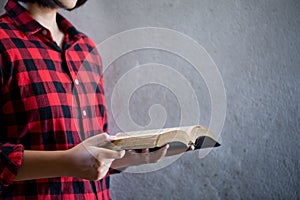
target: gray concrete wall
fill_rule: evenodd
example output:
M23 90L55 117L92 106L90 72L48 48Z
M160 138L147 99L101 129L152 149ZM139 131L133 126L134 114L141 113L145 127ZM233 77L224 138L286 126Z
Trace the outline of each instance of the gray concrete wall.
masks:
M113 0L91 0L82 8L65 14L79 29L91 36L97 45L114 34L130 29L149 26L169 28L188 35L204 47L217 65L224 82L227 98L227 106L226 119L222 132L218 133L222 146L211 151L200 160L198 152L189 152L168 166L148 173L124 173L112 176L111 189L113 199L283 199L299 199L300 175L299 164L300 146L299 142L300 116L299 112L300 86L300 2L296 0L228 0L224 1L210 0ZM204 79L197 74L194 67L178 56L159 50L144 49L127 54L114 61L105 72L106 95L110 116L110 132L115 133L121 129L112 115L112 94L118 80L131 69L140 64L155 62L170 66L186 77L198 97L201 114L198 122L209 126L212 101ZM158 84L150 84L138 88L131 96L129 107L132 119L140 126L145 126L150 123L149 108L154 104L162 104L168 117L162 127L169 127L179 125L189 125L190 121L180 124L180 106L177 99L185 92L174 93L168 88ZM142 75L138 71L132 82L137 84ZM149 73L155 73L159 76L159 72L150 70ZM184 89L180 83L178 89ZM120 40L120 46L124 45ZM155 124L150 124L155 128Z

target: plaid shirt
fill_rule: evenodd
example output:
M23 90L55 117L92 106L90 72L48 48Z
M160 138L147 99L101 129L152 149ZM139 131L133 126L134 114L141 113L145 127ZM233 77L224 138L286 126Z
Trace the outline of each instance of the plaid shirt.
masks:
M101 181L91 181L70 177L64 177L23 181L14 182L15 177L22 163L23 150L66 150L80 143L83 139L107 130L107 119L106 115L103 82L101 71L101 62L95 46L91 39L78 31L65 19L61 15L57 14L57 23L65 35L62 49L53 40L49 31L32 18L28 12L14 0L9 0L5 7L6 13L0 17L0 134L0 199L110 199L109 186L109 173Z

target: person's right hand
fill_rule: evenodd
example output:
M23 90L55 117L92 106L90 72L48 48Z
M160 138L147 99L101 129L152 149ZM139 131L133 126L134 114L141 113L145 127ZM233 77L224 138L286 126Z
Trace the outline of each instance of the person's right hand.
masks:
M126 151L116 151L103 148L99 147L111 141L110 137L107 133L103 133L98 135L91 137L85 140L76 146L66 151L66 158L70 161L68 166L66 167L70 176L82 178L90 180L98 180L104 177L107 173L112 163L115 159L119 159L123 157Z

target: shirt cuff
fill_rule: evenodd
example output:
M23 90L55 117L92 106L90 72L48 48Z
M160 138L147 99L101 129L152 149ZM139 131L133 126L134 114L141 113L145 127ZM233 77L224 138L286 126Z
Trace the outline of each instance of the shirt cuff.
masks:
M117 169L111 168L109 170L109 174L118 174L122 172L127 168L125 167L126 168L121 168Z
M19 144L11 144L7 143L5 144L0 144L0 185L2 185L6 186L13 183L14 180L20 167L21 167L24 149L23 145Z

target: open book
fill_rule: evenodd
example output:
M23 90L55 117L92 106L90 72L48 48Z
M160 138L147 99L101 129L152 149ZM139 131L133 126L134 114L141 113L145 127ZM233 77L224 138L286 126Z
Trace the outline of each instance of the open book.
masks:
M104 146L106 148L116 150L121 150L142 149L149 148L154 150L166 144L170 145L169 149L178 150L182 149L186 150L189 146L194 145L195 149L214 147L220 146L214 133L209 130L206 127L199 125L195 126L191 126L170 128L152 130L129 132L123 132L115 134L116 139L110 143Z

